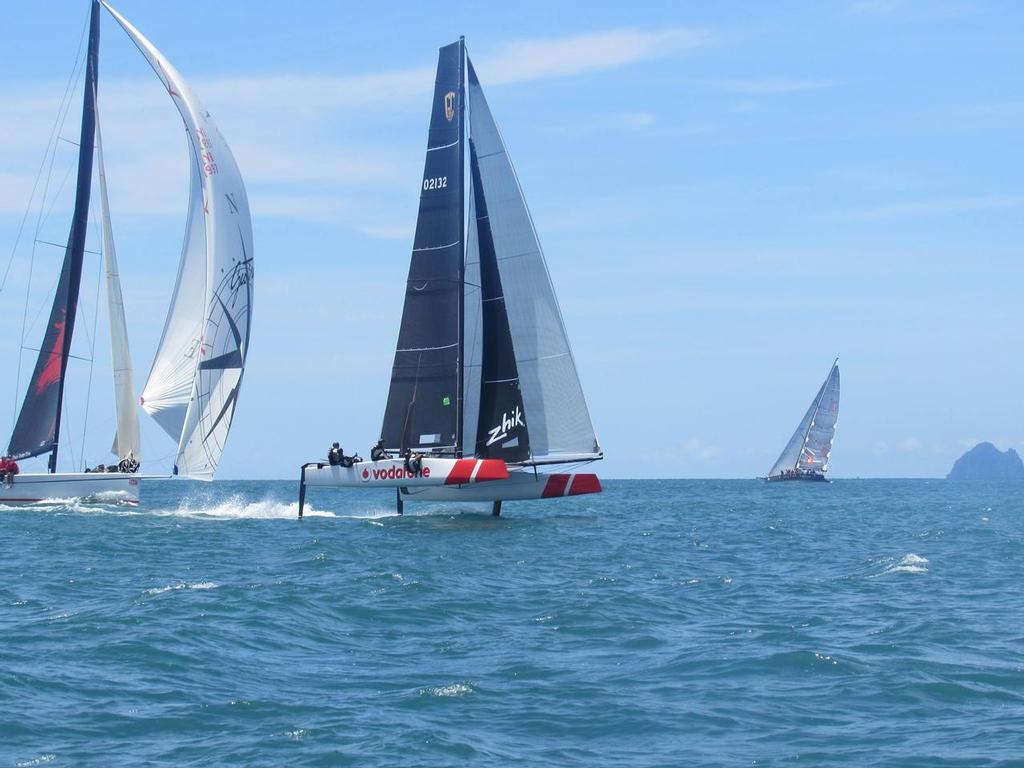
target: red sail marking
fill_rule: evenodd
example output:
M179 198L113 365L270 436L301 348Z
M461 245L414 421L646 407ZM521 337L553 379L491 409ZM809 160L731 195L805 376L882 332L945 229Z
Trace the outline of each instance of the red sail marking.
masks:
M48 358L35 384L35 393L40 395L53 384L60 380L62 371L62 362L66 321L55 322L54 326L57 330L57 336Z
M572 475L572 481L568 495L579 495L597 493L602 493L602 487L599 479L596 474L585 473Z
M548 478L547 482L543 490L541 497L546 498L562 496L571 477L569 474L551 474Z

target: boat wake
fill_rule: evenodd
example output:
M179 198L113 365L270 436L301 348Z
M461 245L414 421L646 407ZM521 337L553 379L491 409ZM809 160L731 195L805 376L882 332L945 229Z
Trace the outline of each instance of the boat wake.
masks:
M298 502L284 502L274 499L251 501L240 495L236 495L211 506L207 501L185 499L176 509L155 510L151 513L160 516L170 516L227 520L246 519L287 519L294 520L298 518ZM304 512L306 517L335 517L335 513L315 509L307 505Z

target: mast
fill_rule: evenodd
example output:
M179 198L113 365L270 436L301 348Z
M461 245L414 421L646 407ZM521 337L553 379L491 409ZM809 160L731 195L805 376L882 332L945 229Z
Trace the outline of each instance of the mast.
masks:
M99 0L92 0L91 7L79 148L75 205L62 268L46 330L25 398L7 452L19 459L49 453L48 472L56 472L67 362L69 358L79 296L89 210L95 137L96 94L99 36Z
M462 444L464 416L465 322L466 239L463 235L460 239L458 313L458 346L455 451L456 457L462 458L464 448ZM466 54L464 36L459 37L459 83L458 87L459 151L462 155L459 167L459 198L458 203L461 220L461 232L465 233L467 225L465 218L465 163L466 159L465 140L465 70Z

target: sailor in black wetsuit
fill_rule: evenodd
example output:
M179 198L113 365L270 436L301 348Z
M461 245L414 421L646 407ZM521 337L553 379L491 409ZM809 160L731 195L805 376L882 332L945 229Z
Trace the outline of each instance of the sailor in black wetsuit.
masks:
M388 458L384 447L384 442L381 438L371 449L370 455L372 461L379 461Z
M331 466L341 466L344 454L338 442L333 442L328 454L328 461Z

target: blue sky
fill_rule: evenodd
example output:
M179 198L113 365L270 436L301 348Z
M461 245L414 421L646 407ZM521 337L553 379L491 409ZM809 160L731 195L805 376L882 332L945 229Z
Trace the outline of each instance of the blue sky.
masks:
M116 5L181 70L214 116L240 162L254 213L256 296L250 364L221 477L288 477L334 439L365 452L380 430L417 205L436 50L462 33L510 149L541 237L606 460L600 470L608 477L750 477L768 470L839 353L844 391L832 468L837 476L942 476L960 453L979 439L1024 448L1020 301L1024 247L1024 56L1020 44L1024 9L1016 3L890 0L825 3L461 3L352 6L327 2L280 4L123 1ZM187 193L186 151L179 118L154 76L112 19L104 18L100 95L112 210L140 388L155 350L180 251ZM1 33L0 270L6 265L86 19L86 2L9 7ZM104 460L113 424L102 313L84 453L92 463ZM17 361L28 264L24 238L0 297L1 359ZM143 435L148 468L168 467L174 445L147 419ZM85 288L76 349L89 354L96 271L94 261ZM0 422L7 433L17 395L13 361L0 377ZM80 440L89 366L78 363L70 419ZM37 246L33 309L45 301L39 274L54 274L60 253ZM67 194L58 196L39 238L65 240ZM65 149L54 165L56 187L74 157ZM72 114L62 135L78 131Z

